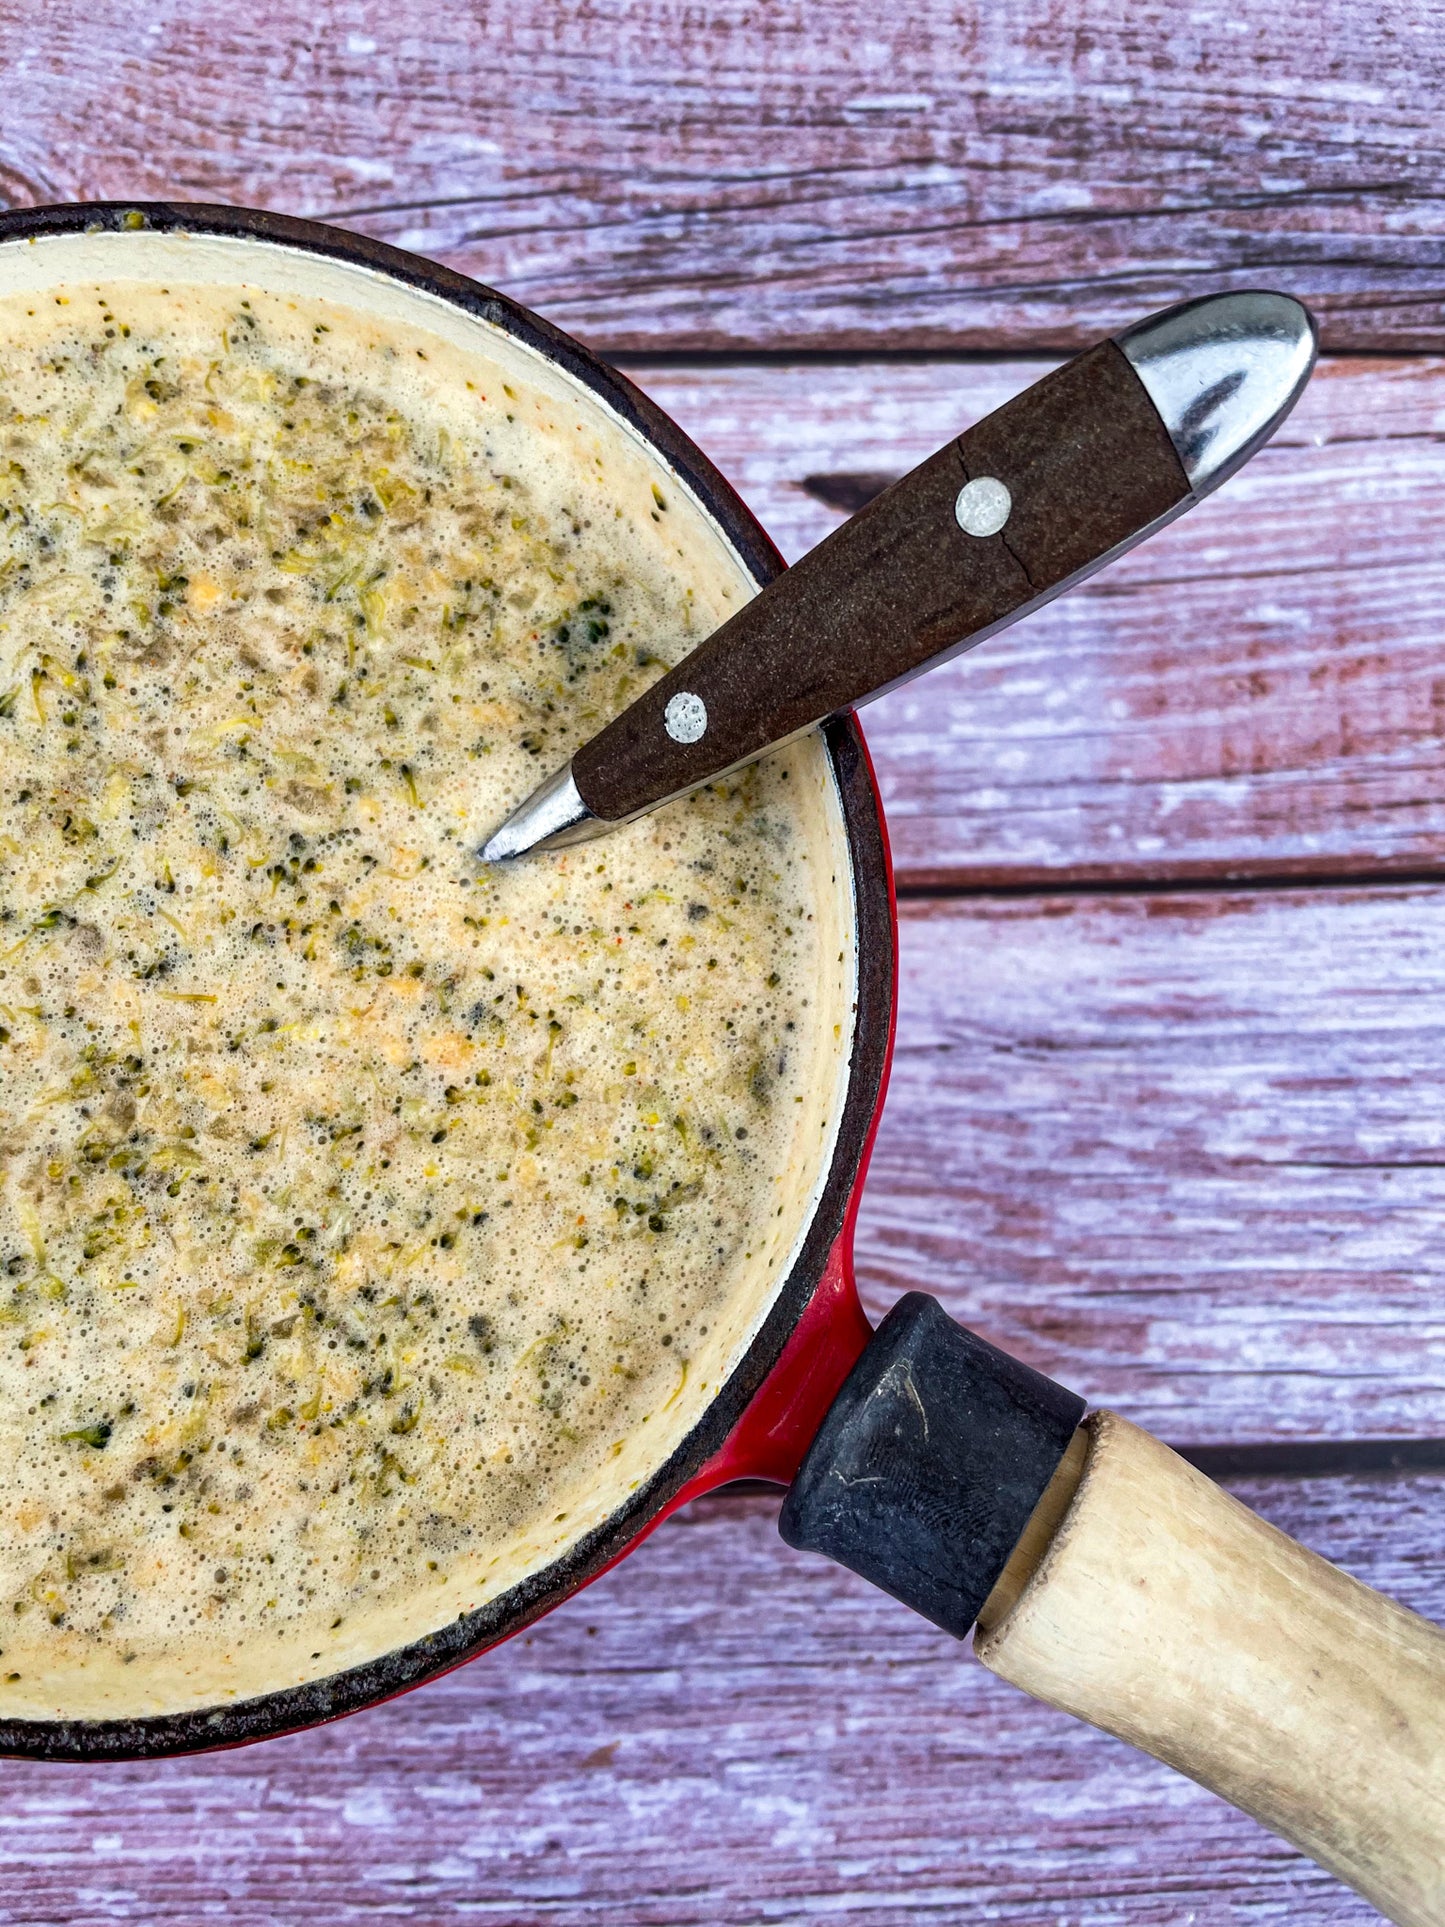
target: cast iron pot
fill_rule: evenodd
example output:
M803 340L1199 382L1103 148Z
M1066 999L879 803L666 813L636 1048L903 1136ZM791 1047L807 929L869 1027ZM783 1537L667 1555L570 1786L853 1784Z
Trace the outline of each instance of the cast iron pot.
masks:
M855 1033L831 1158L791 1263L742 1358L670 1458L597 1528L550 1565L472 1613L362 1666L227 1706L129 1720L0 1720L0 1752L59 1760L145 1759L255 1742L352 1713L441 1674L516 1633L606 1570L681 1504L733 1480L758 1477L790 1487L781 1522L785 1538L849 1564L962 1639L978 1624L975 1652L1000 1675L1170 1761L1288 1836L1403 1924L1445 1920L1445 1636L1270 1529L1160 1444L1108 1412L1085 1417L1085 1402L957 1326L929 1299L910 1293L872 1333L856 1296L851 1251L854 1217L886 1081L896 1008L895 909L884 822L861 732L850 716L823 730L851 862L857 968ZM144 231L254 245L260 283L268 251L344 262L464 309L548 361L642 436L713 521L759 588L783 569L782 559L736 492L675 425L623 377L533 314L448 268L338 230L257 211L170 203L81 205L0 214L0 248L69 234Z

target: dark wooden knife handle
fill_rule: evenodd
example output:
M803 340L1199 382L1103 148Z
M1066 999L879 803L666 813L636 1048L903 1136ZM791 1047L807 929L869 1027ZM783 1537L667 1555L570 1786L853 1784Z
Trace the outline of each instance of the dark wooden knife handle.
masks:
M578 752L571 773L584 803L599 819L621 821L725 772L838 711L853 707L1027 612L1192 499L1189 482L1163 422L1126 356L1106 341L1058 369L958 438L886 491L748 604ZM985 477L1003 483L1012 502L999 533L970 535L955 510L964 485Z

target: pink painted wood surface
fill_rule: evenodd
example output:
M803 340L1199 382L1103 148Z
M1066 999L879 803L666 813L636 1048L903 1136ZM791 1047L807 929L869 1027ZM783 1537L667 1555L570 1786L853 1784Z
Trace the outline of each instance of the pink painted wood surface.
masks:
M1440 618L1445 559L1445 361L1425 358L1325 361L1278 438L1217 495L1068 598L864 711L901 877L907 885L1325 874L1436 867L1445 851L1445 641ZM846 494L849 478L896 476L1046 370L1047 362L641 365L630 370L733 478L791 560L843 519L817 496Z
M1445 1434L1445 1087L1444 888L1394 888L906 902L901 921L901 1012L894 1073L860 1219L858 1249L866 1299L876 1316L909 1287L935 1292L955 1316L1069 1384L1175 1442Z
M882 9L863 0L725 0L701 10L666 0L600 0L521 8L494 0L324 0L300 10L265 0L235 8L209 0L52 0L43 9L11 4L0 18L0 68L7 76L0 183L12 201L151 195L234 200L332 218L466 267L597 342L613 346L982 346L1079 343L1157 305L1209 287L1278 281L1320 302L1334 346L1440 347L1445 223L1445 59L1436 0L1244 0L1224 11L1098 0L1030 0L961 10L949 0Z
M1092 1927L1238 1927L1239 1922L1364 1927L1373 1912L1251 1821L1119 1743L1032 1703L979 1668L964 1648L840 1569L786 1549L776 1535L773 1499L725 1495L693 1506L585 1595L513 1644L416 1694L328 1729L229 1755L108 1770L7 1763L0 1812L0 1924L187 1926L216 1916L232 1927L356 1927L373 1922L499 1921L510 1927L745 1927L843 1919L862 1927L983 1920L1019 1927L1086 1922ZM1285 1528L1421 1611L1445 1616L1439 1549L1445 1475L1385 1481L1240 1482L1234 1489Z
M900 1056L859 1233L863 1286L874 1311L920 1284L994 1338L1177 1441L1301 1441L1445 1435L1445 1322L1441 1294L1445 889L1331 886L1328 880L1443 869L1441 569L1445 364L1405 350L1445 350L1445 23L1436 0L1246 0L1224 12L1066 0L997 7L604 0L554 6L326 1L0 4L0 203L110 195L232 199L325 218L449 259L616 352L735 478L791 556L820 539L867 477L895 474L1041 371L1042 360L863 359L886 350L1067 349L1184 293L1273 280L1317 302L1335 349L1394 353L1326 364L1286 435L1224 495L1078 596L868 715L904 883L914 891L1015 890L907 904ZM1017 1697L942 1636L847 1575L782 1547L768 1498L727 1495L695 1505L584 1598L494 1657L357 1721L233 1756L100 1771L8 1764L0 1797L0 1924L494 1922L679 1927L843 1919L871 1927L924 1919L1104 1927L1366 1922L1370 1910L1237 1814L1128 1750ZM1420 1610L1444 1618L1445 1475L1240 1484L1276 1522ZM683 364L660 355L758 349L773 358Z

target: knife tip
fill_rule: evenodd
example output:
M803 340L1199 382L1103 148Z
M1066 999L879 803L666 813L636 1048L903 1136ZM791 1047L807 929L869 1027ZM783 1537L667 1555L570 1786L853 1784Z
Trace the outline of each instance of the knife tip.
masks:
M489 865L513 861L532 852L563 847L604 833L611 825L595 816L581 799L569 764L553 773L513 810L476 853L480 862Z

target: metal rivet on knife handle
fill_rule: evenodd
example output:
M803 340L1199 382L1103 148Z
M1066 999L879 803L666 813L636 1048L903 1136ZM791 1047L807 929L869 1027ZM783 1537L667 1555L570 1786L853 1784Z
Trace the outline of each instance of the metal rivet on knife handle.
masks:
M955 502L955 517L961 529L969 535L982 538L998 534L1007 523L1012 507L1012 498L1008 489L1002 482L991 476L981 476L969 481L960 491Z
M706 731L708 720L706 705L701 697L691 691L679 691L670 697L664 710L664 725L668 736L678 744L691 744L701 740Z

